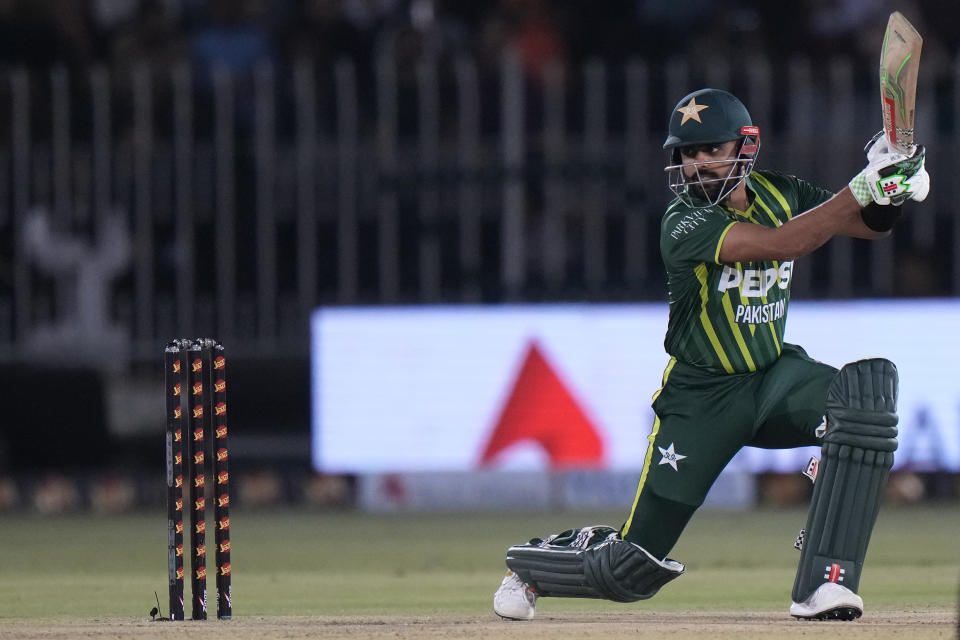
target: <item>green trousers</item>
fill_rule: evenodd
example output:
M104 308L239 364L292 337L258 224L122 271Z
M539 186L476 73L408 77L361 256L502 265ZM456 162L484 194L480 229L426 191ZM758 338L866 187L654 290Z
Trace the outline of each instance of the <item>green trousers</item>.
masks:
M777 449L820 444L814 433L824 418L826 390L838 371L833 367L813 360L799 346L784 344L781 358L764 370L744 374L722 375L711 374L672 359L664 375L664 385L653 398L655 417L633 507L621 530L622 537L642 546L656 557L665 557L723 469L743 446Z

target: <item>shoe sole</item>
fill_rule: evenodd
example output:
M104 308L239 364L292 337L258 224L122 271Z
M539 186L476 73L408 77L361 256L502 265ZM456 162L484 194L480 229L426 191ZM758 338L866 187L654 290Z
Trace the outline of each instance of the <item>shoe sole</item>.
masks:
M862 617L862 611L854 607L837 607L819 613L812 616L794 616L797 620L814 621L851 621Z

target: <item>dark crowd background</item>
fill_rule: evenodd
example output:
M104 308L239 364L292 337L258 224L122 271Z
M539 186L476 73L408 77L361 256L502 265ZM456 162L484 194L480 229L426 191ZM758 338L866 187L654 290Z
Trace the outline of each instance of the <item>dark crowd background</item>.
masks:
M264 60L281 70L304 58L314 62L319 76L331 79L337 59L352 59L367 77L360 79L361 91L371 87L374 59L386 52L405 70L429 53L444 61L466 53L493 69L506 49L517 52L528 75L535 79L551 61L574 67L594 57L612 63L639 56L654 67L679 56L693 65L707 65L720 53L743 61L760 52L778 64L802 55L816 63L845 57L857 68L873 68L877 61L877 45L890 11L897 8L908 15L924 36L924 60L953 58L960 44L960 31L954 27L960 11L952 0L801 0L792 2L683 0L613 0L598 2L579 0L308 0L5 0L0 3L0 65L38 70L61 67L80 73L101 64L121 83L132 65L145 62L157 70L187 59L199 80L209 82L213 65L223 65L240 77ZM82 133L84 123L79 121L74 131Z
M399 54L413 57L424 47L437 47L446 52L469 51L491 59L508 44L517 47L528 66L535 69L554 57L576 63L593 55L612 60L637 55L656 62L672 55L705 56L728 50L760 50L785 58L798 54L824 58L844 54L864 63L875 63L877 45L873 37L893 8L903 11L921 30L925 39L924 57L935 53L930 46L954 52L960 40L955 24L956 4L950 0L890 2L883 0L796 0L792 2L682 0L611 0L600 2L581 0L493 0L485 3L468 0L88 0L6 0L0 4L0 60L7 64L41 68L62 63L81 70L96 62L119 67L132 60L147 59L160 63L188 55L200 67L216 59L239 69L262 57L284 63L306 55L323 64L342 56L368 61L377 50L397 41Z

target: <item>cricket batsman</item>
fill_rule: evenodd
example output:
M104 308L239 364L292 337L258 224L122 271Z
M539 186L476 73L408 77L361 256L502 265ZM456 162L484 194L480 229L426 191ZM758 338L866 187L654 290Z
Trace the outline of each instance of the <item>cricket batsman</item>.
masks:
M867 166L836 194L786 173L755 169L761 135L740 99L725 91L707 88L683 96L670 115L666 140L668 184L675 196L661 220L660 247L668 284L669 318L664 344L669 360L652 404L655 415L633 505L620 529L590 525L508 548L507 573L493 599L494 611L504 619L531 620L538 597L586 597L631 602L652 597L663 585L684 573L684 564L666 557L719 474L743 446L776 449L820 445L821 459L806 524L789 612L800 619L851 620L862 616L863 602L858 593L866 551L897 446L898 373L894 363L882 358L859 359L838 369L811 358L801 346L784 342L794 262L838 235L872 239L888 236L906 200L923 201L930 190L923 145L916 145L905 155L878 134L866 147Z

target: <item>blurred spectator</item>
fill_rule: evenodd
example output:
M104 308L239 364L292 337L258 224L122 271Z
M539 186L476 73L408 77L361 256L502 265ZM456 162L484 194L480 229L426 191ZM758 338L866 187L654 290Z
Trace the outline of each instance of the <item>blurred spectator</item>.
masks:
M99 31L108 32L121 28L132 19L142 4L141 0L92 0L89 2L91 18Z
M190 47L194 62L201 75L207 75L214 67L221 66L236 77L250 73L258 62L274 60L274 46L266 25L268 8L263 0L209 0L207 14L207 20L190 35Z
M216 75L222 71L229 77L233 97L235 125L240 132L252 132L254 118L254 70L261 63L276 63L276 52L268 20L269 9L266 0L210 0L198 26L190 31L188 44L194 69L194 80L201 112L211 113Z
M526 73L533 79L542 80L544 73L551 64L566 63L569 51L567 41L559 23L546 0L500 0L497 10L490 15L484 27L481 46L483 50L481 57L493 66L497 65L501 54L507 50L518 56Z
M467 50L467 39L464 26L457 15L448 11L444 5L436 0L414 0L397 6L400 10L390 15L377 32L373 44L372 53L374 65L385 61L396 75L398 90L397 98L398 124L401 134L418 132L418 112L421 107L419 88L427 77L420 74L424 71L435 74L432 81L437 87L440 102L456 93L452 83L454 62L459 54ZM440 107L441 118L449 112ZM446 120L439 126L446 127L452 123Z
M345 18L361 31L372 32L378 29L393 16L403 12L405 6L409 4L409 0L343 0L343 11Z
M394 62L398 71L412 79L418 63L427 60L448 62L464 49L467 41L465 30L457 16L444 10L443 5L433 0L412 0L404 10L393 15L390 21L386 22L379 31L374 42L374 55L377 57L385 55L390 57Z

